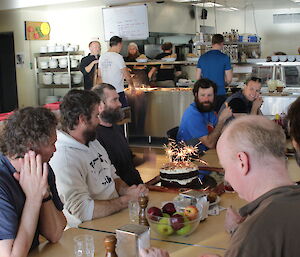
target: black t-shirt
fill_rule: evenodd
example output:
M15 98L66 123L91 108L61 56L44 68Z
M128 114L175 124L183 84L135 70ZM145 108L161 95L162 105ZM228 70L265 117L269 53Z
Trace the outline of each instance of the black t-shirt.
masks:
M166 65L162 65L166 68L163 68L159 65L160 66L156 66L157 70L156 80L159 81L174 80L175 78L175 70L174 65L170 65L166 62ZM156 60L160 60L165 57L170 55L170 53L163 53L165 52L158 54L155 58ZM169 66L169 69L168 67Z
M250 113L252 108L252 102L248 101L244 96L241 91L235 94L240 94L243 96L240 98L234 98L228 103L230 107L231 108L233 113Z
M89 90L93 87L93 78L96 67L97 69L97 65L96 63L90 72L86 72L85 67L89 65L92 61L99 59L100 56L98 54L97 58L93 55L89 54L89 55L82 58L80 65L80 70L83 74L84 78L84 89Z
M129 147L126 139L123 134L121 129L118 125L114 125L111 127L107 127L99 125L96 130L96 137L99 142L106 150L110 159L112 164L115 166L117 175L126 183L130 186L135 185L142 184L143 182L138 171L135 168L133 162L133 155Z

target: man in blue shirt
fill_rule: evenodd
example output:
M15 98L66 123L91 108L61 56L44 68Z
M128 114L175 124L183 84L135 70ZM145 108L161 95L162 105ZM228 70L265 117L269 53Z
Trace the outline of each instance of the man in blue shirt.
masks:
M225 83L229 84L232 79L232 70L231 66L230 59L227 55L221 52L224 46L224 37L220 34L215 34L212 38L212 49L206 53L201 56L198 61L196 79L206 78L211 80L217 84L217 92L215 110L218 112L221 106L226 98Z
M199 79L195 84L193 89L193 93L195 98L194 102L187 108L183 115L177 136L177 140L181 141L182 140L188 144L193 141L194 144L196 140L201 142L199 149L202 150L206 150L209 148L215 148L216 143L220 135L225 122L228 118L232 116L231 108L226 107L218 118L213 111L214 105L214 97L216 93L217 88L216 84L208 79Z
M56 134L56 126L57 122L53 113L49 110L39 107L28 107L17 111L10 116L3 128L0 140L0 248L0 256L27 256L29 250L39 244L38 238L40 234L51 242L57 242L61 237L66 224L66 220L62 212L63 206L61 202L56 189L54 173L48 163L55 150Z

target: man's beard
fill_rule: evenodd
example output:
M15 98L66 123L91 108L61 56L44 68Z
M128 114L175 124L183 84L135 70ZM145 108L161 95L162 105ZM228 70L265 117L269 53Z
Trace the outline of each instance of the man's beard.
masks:
M96 131L95 127L94 129L89 129L91 128L87 129L83 132L83 136L86 142L86 145L88 145L88 143L95 140L96 138Z
M204 103L199 102L198 98L196 97L195 96L195 101L197 108L200 112L209 112L213 110L214 108L214 103L208 101L206 102L202 102Z
M124 113L122 109L120 108L114 109L109 107L105 109L100 115L101 120L107 123L114 124L119 121L123 119L124 117Z

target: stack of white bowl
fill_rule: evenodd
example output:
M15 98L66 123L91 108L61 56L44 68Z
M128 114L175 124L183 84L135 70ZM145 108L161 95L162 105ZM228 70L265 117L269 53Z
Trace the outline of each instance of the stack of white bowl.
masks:
M58 67L58 63L57 59L50 59L49 62L49 67L52 68L57 68Z
M48 45L47 43L47 48L48 52L55 52L56 47L56 43L49 43Z
M40 49L40 53L47 53L48 49L47 50L47 46L41 46Z
M68 64L67 58L62 58L60 59L59 60L59 67L62 68L67 68Z
M63 52L64 50L64 46L62 45L56 45L55 50L55 52Z
M65 84L69 84L69 74L67 73L63 73L61 79L61 83L67 85Z
M78 73L79 74L72 74L72 80L74 84L80 84L82 80L82 74Z
M61 81L62 77L62 74L60 73L55 73L53 77L54 84L58 85L62 83L62 79Z
M44 60L41 60L39 63L39 68L42 69L46 69L50 66L48 66L48 62Z
M49 85L52 84L53 80L53 74L51 73L44 73L42 77L43 78L43 82L45 85Z
M77 68L78 66L79 61L76 59L71 58L71 68Z

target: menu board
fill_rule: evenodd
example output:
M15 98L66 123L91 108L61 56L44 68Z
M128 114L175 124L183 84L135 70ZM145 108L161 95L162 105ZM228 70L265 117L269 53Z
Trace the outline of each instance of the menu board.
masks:
M147 9L147 5L135 5L131 6L114 7L106 8L102 8L103 14L103 20L105 37L105 41L109 41L112 36L118 36L126 40L130 40L147 39L149 36L148 18Z

